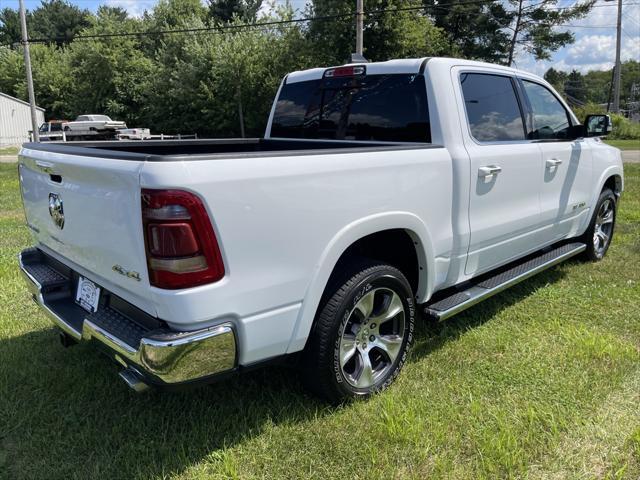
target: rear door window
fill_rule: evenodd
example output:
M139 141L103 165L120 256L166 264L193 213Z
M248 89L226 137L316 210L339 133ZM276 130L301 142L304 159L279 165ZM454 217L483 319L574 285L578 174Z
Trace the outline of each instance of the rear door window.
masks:
M431 142L430 127L425 83L422 75L391 74L330 78L285 84L277 101L271 131L271 137L320 139L407 142Z
M470 130L473 137L477 140L483 142L517 141L525 139L525 129L521 110L511 77L479 73L463 73L460 77L466 112Z

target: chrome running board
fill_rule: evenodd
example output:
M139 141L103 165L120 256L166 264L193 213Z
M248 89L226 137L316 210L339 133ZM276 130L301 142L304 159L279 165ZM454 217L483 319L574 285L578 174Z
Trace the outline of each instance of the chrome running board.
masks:
M583 252L586 248L586 244L577 242L559 246L534 256L530 256L520 263L516 264L511 264L493 273L481 276L466 283L462 289L456 289L450 294L427 304L424 309L425 314L438 320L444 320L536 274Z

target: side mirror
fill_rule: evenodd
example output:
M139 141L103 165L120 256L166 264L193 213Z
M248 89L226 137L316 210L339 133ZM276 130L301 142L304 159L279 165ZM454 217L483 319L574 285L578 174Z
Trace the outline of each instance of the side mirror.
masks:
M602 136L606 135L612 131L612 124L610 116L602 114L598 114L596 115L588 115L585 120L584 124L585 132L584 132L586 137Z

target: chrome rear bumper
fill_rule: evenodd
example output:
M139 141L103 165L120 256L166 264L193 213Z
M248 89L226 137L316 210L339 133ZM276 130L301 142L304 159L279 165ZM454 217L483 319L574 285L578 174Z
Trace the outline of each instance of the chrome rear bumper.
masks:
M135 317L135 307L129 305L125 314L113 304L124 304L122 299L115 300L110 292L104 292L105 298L97 312L88 313L75 303L73 293L77 278L76 273L60 264L39 250L32 248L19 253L20 268L33 299L64 333L77 341L96 341L105 346L111 354L127 370L120 375L133 389L140 391L142 384L169 385L188 383L233 371L237 366L236 340L233 325L228 323L195 331L185 332L171 331L158 321L151 327Z

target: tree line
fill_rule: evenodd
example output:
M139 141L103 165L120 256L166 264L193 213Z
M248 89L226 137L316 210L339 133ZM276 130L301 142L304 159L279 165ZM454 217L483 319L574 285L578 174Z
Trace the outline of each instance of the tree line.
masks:
M584 74L574 69L569 72L562 71L551 68L544 75L545 79L559 91L564 93L570 101L579 104L589 103L594 104L606 104L612 101L612 95L613 69L590 71ZM640 62L632 59L621 63L621 103L624 107L628 103L640 101Z
M355 36L354 3L342 0L310 0L302 15L316 20L298 22L290 4L264 10L263 0L210 0L207 6L199 0L161 0L150 10L135 18L119 7L101 6L93 13L63 0L43 0L40 6L28 13L29 38L37 40L31 47L36 102L47 110L48 118L71 119L80 114L104 113L133 126L146 126L163 133L196 133L209 136L261 135L278 85L288 71L343 63L353 49ZM548 59L553 51L574 41L571 33L555 27L587 14L595 0L588 0L571 7L558 6L558 0L366 0L364 56L373 61L404 57L455 56L511 65L516 51L526 51L538 59ZM0 14L0 91L23 99L27 98L18 11L5 7ZM242 25L258 22L271 25L247 28Z

